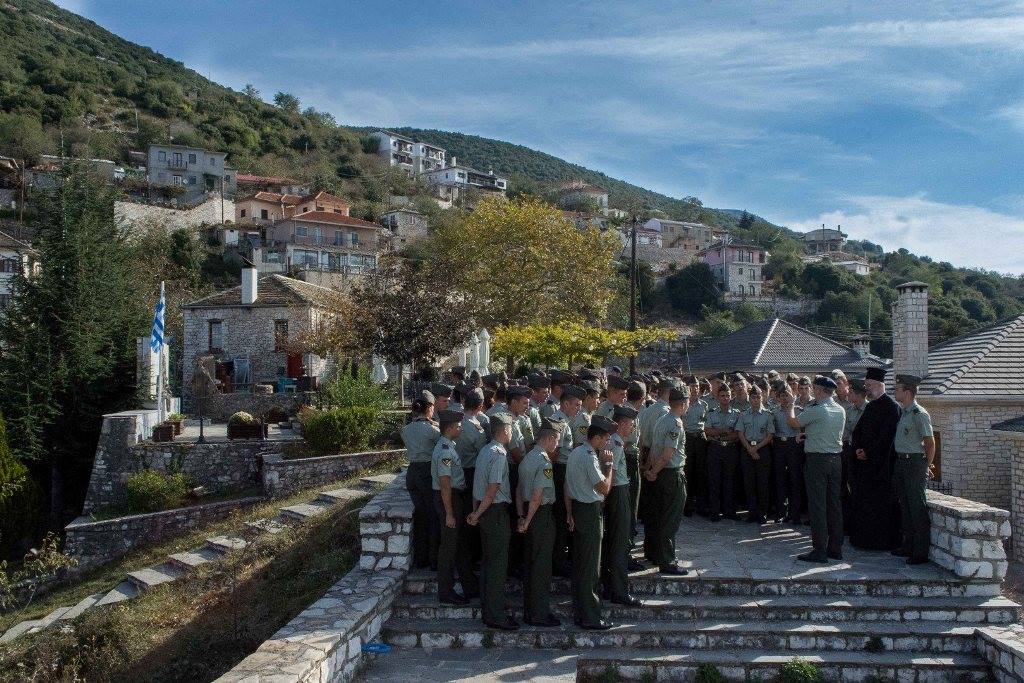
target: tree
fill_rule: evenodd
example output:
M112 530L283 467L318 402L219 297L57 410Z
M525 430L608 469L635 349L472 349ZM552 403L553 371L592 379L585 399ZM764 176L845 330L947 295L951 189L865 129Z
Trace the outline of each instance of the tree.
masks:
M246 84L242 92L245 97L251 100L260 100L260 91L251 84Z
M741 215L738 222L737 228L742 231L748 231L752 229L755 222L755 217L744 210Z
M696 316L705 308L716 309L720 296L716 280L709 266L702 262L695 262L677 271L665 279L665 290L672 307L676 310Z
M555 208L536 200L527 198L511 201L486 198L466 218L439 226L430 243L430 257L425 265L436 273L437 281L447 281L449 287L459 292L466 307L483 327L493 328L501 325L555 322L566 320L603 321L614 293L615 276L612 260L618 249L615 239L595 229L578 229Z
M636 355L639 350L655 342L675 339L677 335L674 330L651 327L640 327L635 330L612 330L575 323L561 323L552 325L538 324L519 326L504 326L496 329L491 339L491 353L494 357L506 359L512 366L521 361L536 365L559 366L582 362L604 363L609 356L628 357Z
M290 114L298 114L300 106L298 98L293 95L283 92L277 92L274 97L274 104L282 110Z
M8 441L5 421L0 415L0 560L7 556L25 538L34 530L35 518L37 514L37 487L29 476L28 469L12 455Z
M14 281L14 296L0 323L0 379L5 387L0 403L11 430L19 436L11 448L18 459L36 461L49 475L50 523L55 529L63 526L65 512L76 508L83 497L104 414L134 407L137 389L135 380L136 338L147 332L152 294L139 286L146 281L137 275L144 256L130 243L127 230L114 222L113 203L118 191L94 178L84 167L73 167L57 193L39 197L35 233L41 271L29 279L19 276Z

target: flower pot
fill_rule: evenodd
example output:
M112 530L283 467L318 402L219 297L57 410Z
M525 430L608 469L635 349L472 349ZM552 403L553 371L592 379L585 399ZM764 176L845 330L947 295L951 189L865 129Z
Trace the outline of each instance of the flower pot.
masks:
M266 438L268 431L268 425L264 424L257 424L253 425L245 424L228 424L227 429L227 435L228 439L257 439Z
M168 442L173 440L175 434L173 424L171 423L163 423L153 428L153 442Z
M181 434L183 429L183 421L173 421L168 424L171 424L173 428L173 433L175 437Z

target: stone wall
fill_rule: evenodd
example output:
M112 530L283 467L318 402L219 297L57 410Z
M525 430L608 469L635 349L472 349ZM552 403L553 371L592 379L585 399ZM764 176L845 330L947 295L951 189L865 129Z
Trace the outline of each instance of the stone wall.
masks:
M261 645L256 651L218 679L217 683L236 683L273 680L277 683L325 683L352 681L366 660L362 647L377 638L383 625L390 616L392 603L401 591L409 563L409 538L412 510L405 486L404 473L360 511L360 529L363 553L359 564L319 599Z
M175 536L187 530L226 518L235 510L253 505L263 501L262 497L243 498L145 514L130 515L102 521L93 521L87 516L79 517L67 525L64 551L77 560L76 571L92 568L123 555L134 549Z
M128 454L130 448L149 437L158 420L156 410L138 410L104 415L86 498L82 513L87 514L110 503L114 499L123 500L123 495L119 497L115 492L126 477L120 477L120 469Z
M279 409L290 415L295 415L302 406L311 404L313 392L280 392L269 394L255 394L249 391L238 391L230 393L218 393L207 397L203 404L203 415L214 421L225 422L234 412L245 411L259 418L263 418L273 409Z
M966 580L976 580L997 585L1005 577L1008 566L1003 541L1010 536L1009 512L980 503L935 492L927 491L927 503L931 519L931 545L929 557L935 563L953 572L959 577Z
M400 458L406 453L404 448L378 451L333 455L319 457L288 459L272 456L264 457L262 477L265 496L282 497L302 489L346 478L389 460Z
M1003 683L1009 683L1024 680L1024 627L1018 624L1005 627L989 627L977 629L975 633L977 653L991 665L993 680Z
M1014 449L1011 458L1011 500L1010 504L1011 518L1013 560L1024 561L1024 540L1017 539L1024 539L1024 434L1019 434L1013 438Z
M114 203L115 218L141 230L151 226L163 228L169 232L179 229L197 228L233 221L235 214L234 200L228 199L221 200L220 197L212 197L195 206L187 209L180 209L134 202L118 201Z

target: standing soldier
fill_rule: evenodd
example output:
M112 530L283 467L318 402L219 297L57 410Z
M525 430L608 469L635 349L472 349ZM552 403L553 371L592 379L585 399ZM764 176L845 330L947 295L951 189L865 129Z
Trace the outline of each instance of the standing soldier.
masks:
M935 443L930 415L916 400L917 390L922 381L920 377L905 374L895 376L895 397L901 408L900 416L894 440L894 449L896 456L894 477L902 521L902 546L894 554L907 557L907 564L915 565L927 562L930 542L929 517L926 505L925 488L935 454Z
M662 574L675 575L685 575L689 572L678 565L675 555L675 537L682 519L686 494L686 484L682 469L685 458L685 437L682 418L688 407L688 390L673 387L669 393L669 412L660 417L653 431L649 461L645 473L645 480L653 484L655 505L652 529L645 528L645 535L650 534L654 537L652 545L653 560Z
M555 536L553 505L556 500L551 456L557 453L560 438L564 424L545 418L537 434L537 442L519 465L519 484L516 490L516 502L518 514L517 531L524 536L525 577L523 582L524 618L528 625L549 627L558 626L562 623L552 615L550 607L550 585L552 573L552 553Z
M638 416L640 458L639 463L641 474L648 469L654 427L660 418L669 411L668 396L674 384L670 378L660 379L656 387L655 402L646 407ZM638 506L638 516L645 526L643 546L645 558L652 563L656 562L653 548L653 535L648 527L655 513L654 505L655 497L653 484L647 481L645 477L641 476Z
M569 376L562 371L556 369L551 371L550 376L550 390L545 402L539 409L542 418L551 417L559 408L561 401L561 397L564 385L569 382Z
M542 416L541 411L546 404L550 391L550 378L539 374L531 374L528 378L528 385L531 390L531 394L529 414L534 428L535 433L540 432Z
M449 404L453 393L453 387L447 384L434 382L431 386L430 390L435 398L435 413L439 413L443 410L450 410Z
M815 400L797 416L794 405L787 409L787 423L792 427L805 429L805 477L811 526L813 550L798 556L799 561L827 563L828 559L842 560L843 525L840 495L842 434L845 422L845 412L834 399L836 384L831 378L820 376L815 379L813 388Z
M613 463L614 475L612 486L605 499L603 508L604 532L601 554L601 574L605 597L615 604L631 606L642 606L642 602L629 593L628 579L631 526L631 515L629 495L629 485L625 449L625 440L634 431L637 412L633 407L616 405L612 416L616 426L616 432L610 436L609 447L614 456Z
M770 484L772 455L770 448L774 432L774 419L772 413L762 405L762 391L755 385L749 392L750 409L739 416L736 429L743 451L741 455L741 463L748 507L747 522L762 524L766 522L770 493Z
M483 413L483 393L480 388L468 390L464 397L465 410L461 432L455 442L455 448L462 464L467 485L463 503L464 510L471 511L473 507L473 496L472 485L474 480L477 456L489 440L488 434L489 424L482 421L487 418ZM478 527L468 527L465 531L470 557L475 562L481 558L481 545Z
M812 403L812 384L810 378L806 376L799 377L797 396L795 404L801 408L805 408Z
M774 435L772 444L773 454L772 458L776 489L776 503L779 507L774 514L775 519L783 519L792 524L800 524L805 493L804 474L804 454L803 445L796 439L801 434L800 430L789 425L787 418L789 408L795 405L795 396L787 384L781 381L777 388L778 404L773 412ZM796 415L803 411L800 407L795 407Z
M600 398L600 390L597 384L590 381L582 381L582 387L585 393L581 404L581 408L572 422L574 447L587 442L587 433Z
M738 373L733 376L731 382L732 398L730 404L732 408L737 410L741 414L750 408L749 393L749 385L743 375Z
M701 398L700 381L693 375L688 375L685 380L689 394L689 402L687 410L683 417L686 450L685 467L685 477L687 485L687 493L684 516L692 516L694 511L701 515L706 515L708 507L707 484L707 440L704 430L709 407L706 401Z
M588 429L586 442L573 449L567 464L564 496L571 503L567 523L573 534L571 583L575 622L579 627L590 630L608 630L612 625L601 618L600 601L597 592L601 560L601 547L603 531L602 502L611 489L614 477L613 454L606 449L611 433L617 429L614 422L598 415Z
M512 501L509 477L509 468L506 447L511 439L513 418L507 413L496 413L492 418L493 438L478 455L473 487L473 493L476 507L469 515L467 521L472 526L480 525L483 555L481 602L483 620L486 626L502 630L517 630L520 625L507 613L506 594L506 585L508 562L508 546L511 532L509 506Z
M638 505L641 480L639 461L639 423L637 417L634 421L634 427L624 439L625 448L626 464L629 480L629 492L631 519L630 533L631 545L634 544L638 529L637 523ZM639 413L645 407L646 387L644 383L634 380L629 383L627 391L627 404ZM644 565L631 557L628 562L630 570L642 569Z
M430 391L423 391L412 403L410 421L401 431L401 438L407 450L409 465L406 476L406 486L413 504L413 559L415 567L436 569L439 534L433 501L433 491L431 479L431 465L433 449L441 433L432 419L436 400Z
M510 463L510 483L513 490L518 489L518 466L527 452L532 448L535 441L532 424L528 415L530 390L526 387L512 386L507 391L507 403L508 413L513 417L512 438L508 447L508 456ZM510 571L513 576L522 577L523 537L517 533L512 536L509 549ZM513 521L513 533L515 530L515 519Z
M594 415L600 415L609 419L614 419L614 409L624 404L626 400L626 396L629 385L628 381L618 375L610 375L608 379L607 392L607 398L596 409Z
M720 383L717 395L717 404L706 416L705 430L708 440L707 462L708 472L709 519L713 522L721 520L723 516L730 519L736 519L736 505L734 493L734 485L738 460L736 425L740 413L730 405L731 393L728 384Z
M563 496L568 458L574 447L574 442L571 423L581 409L581 402L585 393L581 386L567 385L560 389L560 407L550 418L562 426L557 457L554 463L554 477L556 498L555 509L555 540L552 557L554 575L569 577L569 562L568 551L570 540L566 519L571 506L569 500Z
M472 562L465 532L464 492L466 488L466 480L454 441L459 437L464 416L461 412L443 410L438 413L441 435L433 449L431 471L435 507L440 533L438 556L438 597L441 604L464 605L479 594L477 579L472 570ZM454 578L456 569L463 589L461 595L454 590Z

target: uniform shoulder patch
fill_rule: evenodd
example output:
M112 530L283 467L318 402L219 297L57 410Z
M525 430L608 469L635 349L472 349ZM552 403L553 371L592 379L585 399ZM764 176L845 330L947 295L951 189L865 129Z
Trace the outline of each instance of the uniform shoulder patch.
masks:
M553 468L549 467L546 467L543 471L544 476L548 479L552 479L553 477Z
M449 457L447 458L443 458L442 460L442 464L447 467L451 467L453 463L453 459Z
M446 443L442 443L441 447L444 451L445 450L449 449L449 445Z

